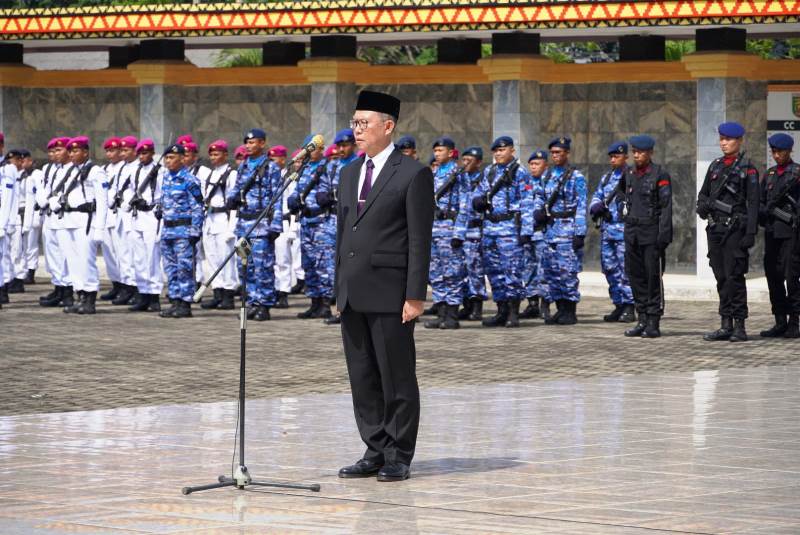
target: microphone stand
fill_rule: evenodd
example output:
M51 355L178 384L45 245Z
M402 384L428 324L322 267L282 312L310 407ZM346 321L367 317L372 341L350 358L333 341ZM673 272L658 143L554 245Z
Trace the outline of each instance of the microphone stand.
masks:
M298 179L309 159L307 156L302 161L302 165L298 171L290 173L286 178L281 188L268 202L250 228L236 243L233 250L226 257L207 281L202 284L193 297L194 302L199 302L204 292L235 254L240 257L243 268L243 273L241 289L240 324L240 353L238 417L239 453L239 464L231 478L221 474L216 483L182 488L182 494L187 495L195 492L231 486L235 486L241 491L247 486L275 487L320 492L320 484L306 485L257 481L253 480L245 464L245 416L246 352L247 306L247 269L248 259L252 251L252 244L248 239L258 225L270 212L276 200L282 200L283 195L290 183Z

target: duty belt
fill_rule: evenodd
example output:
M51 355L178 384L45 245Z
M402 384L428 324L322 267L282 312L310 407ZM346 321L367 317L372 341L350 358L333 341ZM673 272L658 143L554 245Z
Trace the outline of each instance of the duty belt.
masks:
M224 213L229 212L227 208L223 206L219 207L209 207L207 211L209 213Z
M25 210L25 208L23 207L19 208L18 209L18 215L20 216L24 216Z
M282 220L285 221L290 221L291 217L291 214L289 213L287 213L282 215Z
M258 213L238 213L237 215L239 220L249 221L254 220L258 218L260 214Z
M516 212L507 213L499 215L495 214L487 214L485 218L493 223L497 223L499 222L513 220L516 216Z
M473 219L468 222L468 228L477 228L482 226L482 221L479 219Z
M164 220L164 228L173 228L181 226L186 226L191 225L192 221L192 217L185 217L169 220Z
M301 215L306 218L310 218L315 217L322 215L329 215L328 208L316 209L312 209L307 207L302 210Z
M568 210L570 211L554 212L550 212L550 217L554 219L566 219L571 218L575 216L576 212L575 210Z
M730 226L738 221L739 217L739 214L727 215L727 214L719 216L715 214L709 214L708 221L713 225Z
M75 207L71 207L70 205L66 205L62 208L65 213L72 212L93 213L95 210L95 203L91 202L87 202L89 203L84 203Z
M145 204L140 207L137 207L137 211L142 212L149 212L153 210L155 206L156 205L151 205Z
M658 223L658 219L654 217L649 217L647 218L631 216L630 215L625 217L625 223L638 224L654 224Z
M441 210L437 209L435 212L435 219L440 220L455 220L458 215L458 210Z

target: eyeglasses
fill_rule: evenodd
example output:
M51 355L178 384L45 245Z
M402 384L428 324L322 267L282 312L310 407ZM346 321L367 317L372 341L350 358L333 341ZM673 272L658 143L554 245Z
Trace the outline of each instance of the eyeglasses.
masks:
M354 119L350 121L350 125L351 129L356 130L356 129L365 130L369 127L370 124L368 120L364 119Z

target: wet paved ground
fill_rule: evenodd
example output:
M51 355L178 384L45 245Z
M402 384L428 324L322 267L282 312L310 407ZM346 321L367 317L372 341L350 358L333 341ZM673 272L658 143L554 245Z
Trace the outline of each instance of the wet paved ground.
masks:
M669 303L661 340L629 340L620 335L625 326L602 323L606 301L590 299L579 308L581 323L573 327L547 327L534 319L518 330L486 330L469 323L458 332L417 331L423 412L418 451L409 481L395 484L336 478L337 469L357 459L362 451L354 426L338 329L291 318L306 302L296 298L290 311L276 311L272 323L249 323L247 465L257 479L321 483L322 492L223 489L182 497L180 487L210 482L229 470L234 446L238 369L238 321L233 313L195 311L192 320L164 320L103 305L95 317L75 317L34 305L43 288L39 285L0 310L0 370L6 381L0 400L0 533L415 533L800 533L800 354L797 341L756 339L745 344L703 343L700 333L717 326L713 303ZM766 303L757 303L751 312L751 335L770 322Z

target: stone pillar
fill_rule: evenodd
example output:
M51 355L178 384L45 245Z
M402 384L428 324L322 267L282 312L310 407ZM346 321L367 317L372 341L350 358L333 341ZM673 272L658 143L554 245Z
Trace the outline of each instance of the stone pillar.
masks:
M22 146L30 142L27 138L28 133L24 126L20 104L20 85L33 74L36 70L23 64L23 45L14 43L0 43L0 57L2 61L0 65L0 132L3 132L6 138L6 147L13 147Z
M311 57L298 63L311 84L311 114L308 134L322 134L327 145L331 143L336 131L348 127L353 111L356 99L356 84L359 69L363 68L364 64L356 59L357 44L355 36L313 36L311 40Z
M758 57L745 53L746 30L732 28L698 29L696 33L697 52L686 56L682 60L693 77L697 80L696 139L697 150L695 182L698 193L702 186L706 172L711 162L721 155L717 128L720 123L733 120L742 122L745 108L745 78L757 68ZM706 222L697 217L696 222L696 274L699 279L713 281L713 274L707 259L708 246L705 230Z
M537 80L542 77L543 72L551 68L553 64L551 60L540 55L539 34L515 33L494 34L492 38L492 56L477 61L493 84L493 138L503 135L511 136L515 142L518 156L524 161L536 145L540 132L540 85Z

